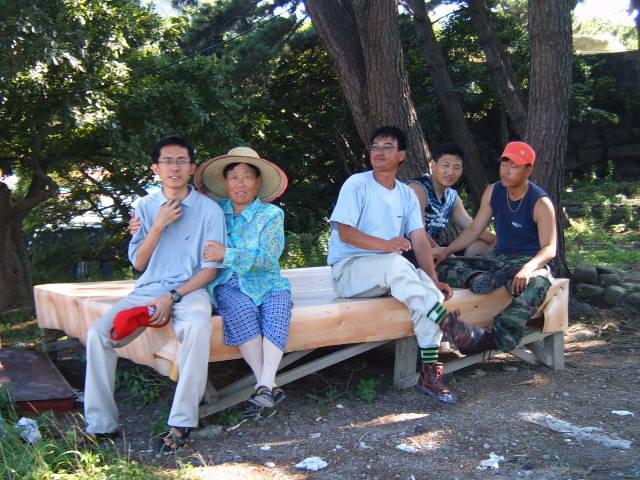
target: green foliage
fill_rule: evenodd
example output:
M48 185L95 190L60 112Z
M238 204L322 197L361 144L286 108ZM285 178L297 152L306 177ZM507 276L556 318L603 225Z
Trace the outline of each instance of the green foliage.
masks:
M368 403L372 403L375 399L378 393L378 388L381 382L379 379L371 378L366 379L361 378L356 386L356 393L359 398Z
M136 405L143 406L150 405L159 399L161 388L168 388L169 382L166 378L161 376L151 369L147 367L138 365L133 365L127 368L121 368L117 370L116 377L116 389L124 392L127 399L135 401Z
M573 25L574 45L577 52L593 52L614 51L618 50L616 43L621 45L628 50L635 50L638 44L636 27L632 26L616 24L607 19L601 18L592 18L580 22L575 20Z
M568 183L565 201L571 220L571 225L565 232L567 257L570 265L574 266L582 262L628 268L640 265L640 214L637 201L640 196L640 182L616 181L611 174L599 179L593 170L583 180L571 179Z
M34 445L26 443L20 436L19 430L13 426L16 420L15 416L8 417L4 427L3 439L0 443L0 478L11 480L77 480L130 479L149 480L158 478L163 469L137 462L116 451L108 445L99 445L92 439L85 435L79 423L68 426L60 425L52 415L41 415L37 419L43 439Z

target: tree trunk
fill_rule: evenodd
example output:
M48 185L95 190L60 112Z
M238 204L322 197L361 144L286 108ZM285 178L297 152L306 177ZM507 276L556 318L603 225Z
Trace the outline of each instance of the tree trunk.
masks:
M15 307L33 306L33 298L30 265L22 229L22 223L23 217L15 211L10 202L10 191L4 183L0 182L0 312Z
M558 248L556 260L557 274L568 275L568 270L565 253L562 199L564 188L564 175L569 115L568 106L571 84L572 58L571 0L528 0L528 24L531 48L531 60L529 110L526 139L536 151L537 159L533 180L549 194L555 206L558 232Z
M407 157L400 169L399 176L403 179L420 176L428 169L428 162L431 158L411 97L409 83L405 71L397 17L397 2L390 0L306 0L305 6L310 15L314 27L331 58L343 91L350 108L359 135L366 146L373 129L385 125L394 125L403 129L408 136Z
M506 51L498 37L495 25L487 8L485 0L467 0L470 15L486 56L487 63L498 94L504 104L514 129L520 137L524 137L527 127L527 112L521 94L518 81Z
M464 176L470 192L471 197L476 207L480 206L480 200L488 182L486 174L482 166L476 144L468 125L448 71L445 56L437 40L428 16L424 0L408 0L413 11L414 21L418 42L421 43L423 55L431 71L434 87L453 138L461 147L465 153L464 164Z

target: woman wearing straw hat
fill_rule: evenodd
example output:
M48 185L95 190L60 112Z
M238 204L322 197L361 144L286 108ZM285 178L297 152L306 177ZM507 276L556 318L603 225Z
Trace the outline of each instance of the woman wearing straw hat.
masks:
M279 260L284 248L284 212L278 207L269 203L283 193L287 185L287 177L281 169L270 161L263 159L253 150L247 147L236 147L226 154L209 160L201 165L195 176L195 182L199 191L218 201L225 215L227 234L227 245L211 241L205 246L204 257L207 261L221 262L226 266L208 288L217 305L223 320L225 343L239 348L256 377L256 390L248 401L257 408L271 407L281 402L287 396L275 383L275 376L287 342L292 309L291 288L289 280L281 276Z

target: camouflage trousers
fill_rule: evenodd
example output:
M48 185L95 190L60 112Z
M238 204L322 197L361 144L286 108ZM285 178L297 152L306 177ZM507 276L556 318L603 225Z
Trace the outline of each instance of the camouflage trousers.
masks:
M543 301L550 286L551 273L547 267L535 271L524 291L514 297L511 303L499 314L494 319L497 346L503 351L508 352L517 347L525 332L526 325ZM467 288L467 283L473 275L489 271L507 270L510 280L506 283L507 290L512 291L512 279L518 272L532 257L527 256L495 254L489 256L477 257L455 257L445 260L436 268L440 281L448 283L451 287Z

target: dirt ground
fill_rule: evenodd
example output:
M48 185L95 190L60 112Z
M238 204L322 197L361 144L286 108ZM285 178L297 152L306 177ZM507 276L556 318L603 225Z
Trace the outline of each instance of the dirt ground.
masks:
M176 454L160 456L150 449L151 426L167 410L173 391L166 387L161 399L146 408L137 406L135 400L119 394L124 439L117 440L114 447L143 462L166 466L169 477L176 468L192 465L189 474L196 478L211 479L259 478L270 479L326 478L331 479L474 479L499 478L564 479L640 479L640 314L625 310L600 310L600 317L587 322L573 323L566 337L566 370L554 372L543 366L532 366L506 355L450 375L450 384L462 397L456 406L442 405L412 390L398 391L391 388L393 351L385 346L286 386L288 399L266 418L249 421L199 439ZM604 434L633 442L629 450L609 448L592 441L584 441L523 421L521 413L545 412L579 427L598 427ZM376 399L369 404L356 394L359 379L380 379ZM311 456L321 457L329 466L317 472L300 471L294 465ZM242 362L228 362L218 367L219 380L245 372ZM478 470L478 465L492 453L504 457L497 470ZM611 412L618 410L633 412L634 416L619 416ZM214 417L217 422L233 420L230 415ZM396 448L401 443L413 448L413 453ZM204 432L216 429L209 424ZM65 359L59 365L65 371Z

